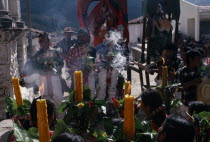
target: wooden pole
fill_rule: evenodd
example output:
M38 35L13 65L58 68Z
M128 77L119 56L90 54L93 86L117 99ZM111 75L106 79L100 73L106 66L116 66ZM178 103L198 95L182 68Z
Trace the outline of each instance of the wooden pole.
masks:
M145 46L146 32L146 17L144 17L143 20L143 28L142 43L142 48L141 57L141 61L139 62L144 63L145 63L145 53L144 55L145 50ZM144 82L143 79L144 81L143 76L143 72L141 68L139 68L139 74L141 86L141 90L143 91Z
M26 6L26 24L28 27L30 31L29 30L28 37L28 42L27 55L29 59L31 57L33 53L32 43L32 39L31 26L32 28L31 19L31 11L30 0L25 0Z
M178 44L179 36L178 38L179 26L179 20L176 20L175 31L175 40L174 38L175 42L174 40L175 46L178 52Z
M150 63L150 57L151 59L150 54L149 52L152 50L150 50L151 48L151 35L148 35L148 39L147 48L147 55L146 64L149 65ZM146 79L147 88L150 88L150 81L149 74L150 73L146 72L145 71ZM150 17L149 16L149 18L150 18Z
M145 63L145 54L144 53L145 49L145 45L146 33L146 17L144 17L143 20L143 29L142 42L142 48L141 59L141 63Z

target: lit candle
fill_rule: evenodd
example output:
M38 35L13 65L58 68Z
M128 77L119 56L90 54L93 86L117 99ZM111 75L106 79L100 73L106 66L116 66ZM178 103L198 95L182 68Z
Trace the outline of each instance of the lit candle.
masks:
M14 89L14 92L16 100L17 105L24 105L23 102L22 96L19 83L19 79L17 78L13 78L12 81Z
M126 82L125 81L125 86L124 95L132 93L131 92L131 86L130 81Z
M39 138L39 142L50 142L49 126L48 121L47 107L46 100L44 99L38 99L36 103L37 109L37 116L38 124Z
M166 59L162 58L162 64L165 65L165 60Z
M135 132L135 127L134 112L134 96L132 95L125 95L124 100L124 124L123 129L124 135L127 139L132 140L134 138Z
M168 67L166 66L162 66L162 87L166 87L168 84Z
M74 77L75 83L74 81L75 89L75 95L76 93L75 100L78 104L79 103L83 101L83 82L82 78L83 74L82 76L82 71L75 71L74 75L75 79Z

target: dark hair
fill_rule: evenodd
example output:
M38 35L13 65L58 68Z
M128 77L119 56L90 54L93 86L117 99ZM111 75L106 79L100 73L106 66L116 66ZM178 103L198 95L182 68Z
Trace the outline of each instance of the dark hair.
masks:
M193 42L190 42L188 45L188 47L192 48L193 50L196 46L197 45Z
M43 32L45 33L40 33L38 36L38 38L42 37L48 40L50 40L49 35L47 32Z
M153 110L162 105L163 103L160 93L155 89L148 89L142 93L141 97L142 103L146 106L150 106L152 110Z
M141 98L142 102L144 106L149 106L151 109L151 113L155 110L162 106L163 106L163 101L159 92L155 89L148 89L142 93ZM165 110L162 110L160 111L151 117L152 120L159 128L165 119L166 117L166 115Z
M188 46L185 46L183 49L184 54L185 53L189 51L190 50L192 50L192 48Z
M165 47L164 46L163 50L171 50L176 51L176 48L174 44L172 43L167 43Z
M186 62L189 66L190 62L190 58L194 59L196 57L201 57L201 54L197 51L192 49L192 50L187 51L186 56Z
M164 122L162 126L163 128L162 132L165 132L166 134L166 142L193 142L194 136L194 129L193 124L192 124L184 118L180 116L176 115L170 115Z
M194 113L199 114L201 112L209 110L208 109L207 105L203 102L199 101L192 101L194 102L190 102L188 106L188 111L190 115L193 115Z
M204 54L204 50L202 48L198 47L196 47L195 50L199 52L202 57Z
M63 133L58 136L56 137L55 138L52 142L84 142L83 138L81 136L73 134L67 133Z
M33 124L37 124L37 112L36 101L39 99L41 99L41 97L37 97L39 98L35 98L32 103L31 105L30 112L31 120ZM55 104L53 103L54 102L48 99L46 99L47 107L48 118L49 118L54 115L55 115Z

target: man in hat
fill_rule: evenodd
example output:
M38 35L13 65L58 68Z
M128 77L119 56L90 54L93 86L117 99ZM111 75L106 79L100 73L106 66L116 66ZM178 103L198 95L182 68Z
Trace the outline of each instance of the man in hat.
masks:
M53 47L53 48L57 48L55 49L60 48L61 50L61 54L63 58L64 59L65 59L67 54L68 54L70 48L75 44L76 40L72 39L72 34L77 33L73 31L71 27L66 27L64 30L64 32L65 38L64 38Z

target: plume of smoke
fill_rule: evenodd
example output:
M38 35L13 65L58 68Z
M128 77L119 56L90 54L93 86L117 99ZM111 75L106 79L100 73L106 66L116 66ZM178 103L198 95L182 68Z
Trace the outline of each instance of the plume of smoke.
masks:
M111 63L111 66L116 69L120 72L124 70L124 69L127 64L126 57L124 56L120 53L119 53L116 55L115 56Z
M105 37L108 42L113 42L113 44L117 44L118 43L121 38L122 40L122 36L120 32L115 30L111 30L107 33L106 37Z

